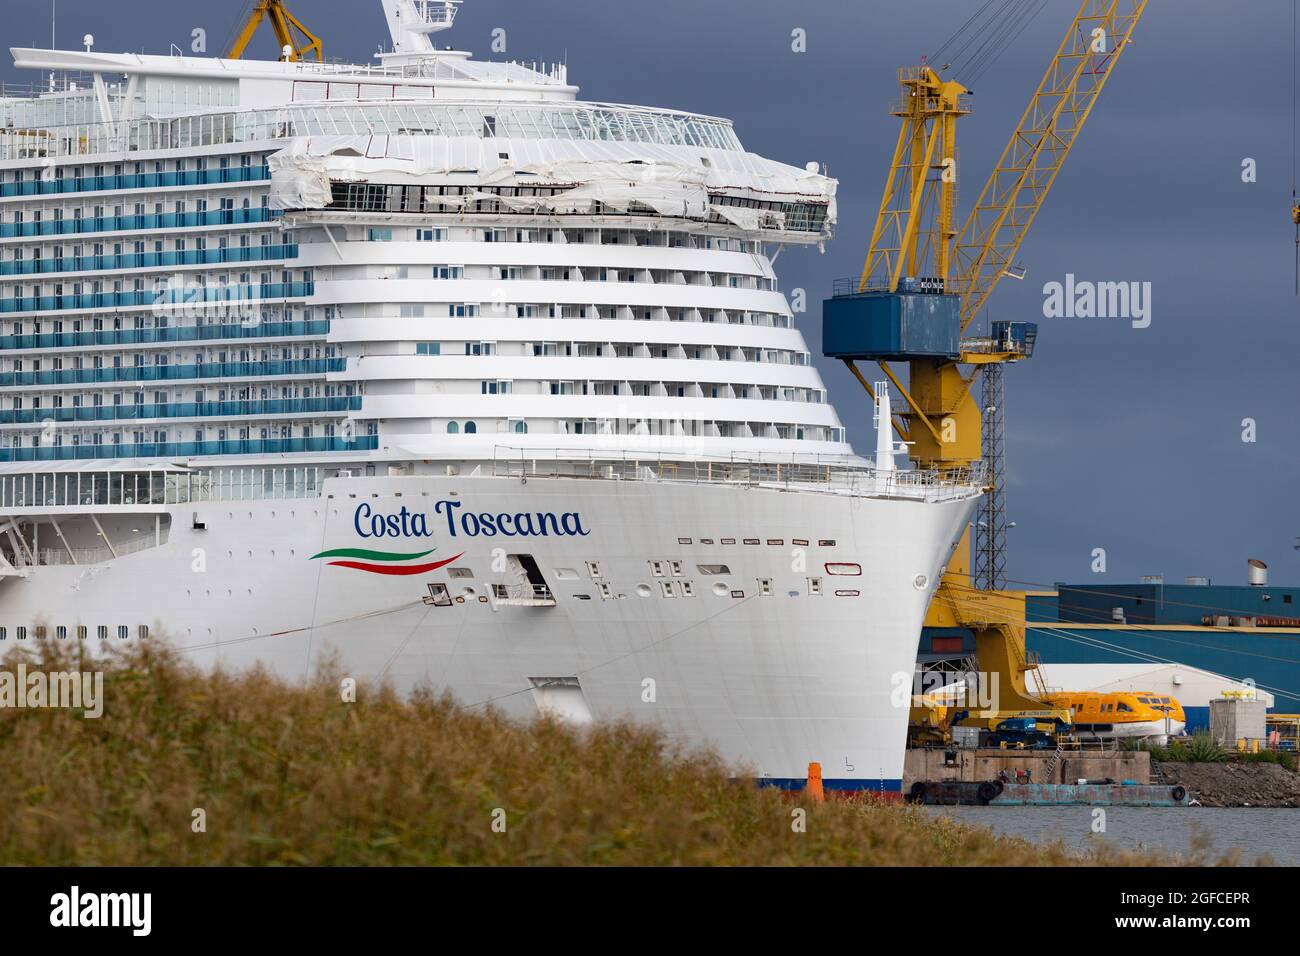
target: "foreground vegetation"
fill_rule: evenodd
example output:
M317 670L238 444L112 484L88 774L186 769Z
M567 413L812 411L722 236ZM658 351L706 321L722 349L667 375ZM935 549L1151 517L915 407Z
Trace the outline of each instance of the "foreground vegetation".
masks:
M1277 764L1288 770L1295 770L1295 761L1293 755L1282 751L1262 750L1256 753L1242 753L1230 752L1216 741L1208 732L1199 732L1184 740L1174 740L1164 747L1146 745L1142 742L1135 742L1132 747L1150 750L1153 760L1160 762L1185 763L1213 763L1231 761L1242 763L1260 763Z
M735 781L733 772L708 752L676 752L655 732L620 723L577 732L548 721L515 722L492 710L468 710L427 693L405 701L384 687L359 689L356 703L341 702L338 673L325 672L304 686L290 686L262 673L237 676L197 672L156 645L144 645L98 665L104 672L104 716L93 720L69 709L0 709L0 864L190 865L669 864L1056 865L1081 862L1059 846L1041 850L914 809L832 801L820 805ZM40 641L24 655L11 651L3 666L72 670L79 664L61 641ZM1086 862L1151 865L1153 857L1098 853ZM791 827L798 810L806 811L803 833Z

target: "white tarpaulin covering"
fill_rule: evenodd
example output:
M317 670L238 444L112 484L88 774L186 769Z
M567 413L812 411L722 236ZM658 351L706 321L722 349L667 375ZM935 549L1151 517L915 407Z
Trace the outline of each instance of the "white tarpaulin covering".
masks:
M325 157L311 154L310 149L310 140L296 140L288 147L269 156L267 162L271 175L270 206L275 209L316 209L325 207L332 200L331 177Z
M666 216L705 219L712 212L745 229L756 230L764 223L782 226L779 212L710 202L710 191L768 201L828 202L828 227L835 219L835 181L815 172L780 164L749 153L689 147L617 142L583 142L462 137L396 136L335 136L302 138L267 160L272 173L271 204L276 209L317 209L330 203L330 180L415 185L431 175L471 174L480 186L559 185L572 187L557 196L501 196L485 193L439 198L448 206L490 199L523 211L586 212L597 202L617 211L626 211L633 202Z

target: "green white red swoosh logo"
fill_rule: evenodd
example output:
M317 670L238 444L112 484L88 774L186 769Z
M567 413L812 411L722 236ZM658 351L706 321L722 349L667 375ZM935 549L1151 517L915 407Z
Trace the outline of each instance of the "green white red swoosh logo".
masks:
M340 558L353 560L330 560L328 564L372 573L388 575L412 575L424 573L440 568L463 556L463 552L443 560L418 564L398 564L394 562L414 561L433 553L433 549L421 552L405 553L352 548L340 548L320 552L312 556L310 560L325 558Z

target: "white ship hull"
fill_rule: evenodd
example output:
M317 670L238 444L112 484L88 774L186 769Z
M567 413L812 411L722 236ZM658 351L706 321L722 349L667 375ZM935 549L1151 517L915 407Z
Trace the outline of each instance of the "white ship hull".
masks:
M899 792L907 722L907 697L923 615L941 568L970 516L972 494L928 501L720 484L551 478L410 476L331 478L319 498L205 501L102 517L107 531L171 516L163 543L92 565L40 565L0 580L0 619L14 648L18 626L27 626L28 641L78 638L95 647L118 642L119 634L169 640L200 666L243 668L260 662L286 678L300 679L331 652L361 684L384 676L402 691L422 684L451 691L464 705L491 705L525 718L549 706L578 721L626 718L656 723L684 744L713 746L742 772L782 786L802 785L810 761L820 761L828 788ZM531 555L555 602L519 600L518 554ZM547 534L469 536L465 513L509 514L508 526ZM408 535L374 537L376 515L398 516L406 507ZM341 549L431 555L390 561L320 553ZM427 604L430 583L447 585L450 605ZM434 561L445 566L417 574L391 573ZM702 574L700 566L725 565L724 573ZM384 566L385 574L348 564Z

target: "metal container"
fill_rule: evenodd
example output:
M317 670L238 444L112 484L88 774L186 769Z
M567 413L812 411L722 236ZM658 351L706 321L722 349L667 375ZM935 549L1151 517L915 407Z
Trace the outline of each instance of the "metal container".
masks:
M956 747L973 749L979 747L980 731L979 727L956 726L951 729L952 742Z
M1266 586L1268 583L1268 566L1262 561L1251 557L1248 561L1248 584L1251 586Z
M936 357L957 358L960 354L960 301L958 296L949 294L867 292L854 295L837 296L823 303L823 353L830 357L854 359L905 359L911 357Z

